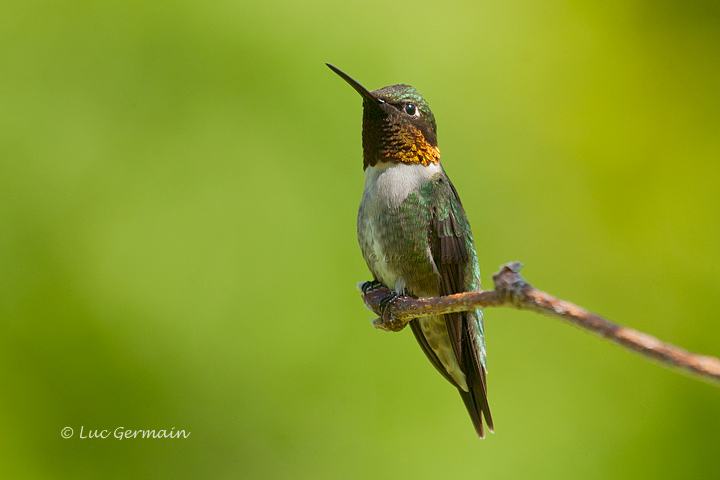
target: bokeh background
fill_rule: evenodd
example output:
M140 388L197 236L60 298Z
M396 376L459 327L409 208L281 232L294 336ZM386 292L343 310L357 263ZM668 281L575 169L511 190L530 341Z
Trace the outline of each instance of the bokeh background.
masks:
M372 89L395 83L412 83L426 96L437 117L444 166L460 193L474 229L485 286L502 262L523 260L525 277L538 287L627 325L699 352L719 355L720 235L720 5L714 1L624 1L305 2L5 1L0 6L0 470L2 478L354 478L709 478L720 470L720 389L650 363L572 327L529 313L500 309L486 311L490 398L497 433L478 441L457 393L432 369L409 332L390 334L374 330L354 284L370 278L355 241L355 219L362 188L359 96L323 64L331 61ZM185 440L79 439L80 429L184 429L192 434ZM60 437L65 426L76 430L72 439Z

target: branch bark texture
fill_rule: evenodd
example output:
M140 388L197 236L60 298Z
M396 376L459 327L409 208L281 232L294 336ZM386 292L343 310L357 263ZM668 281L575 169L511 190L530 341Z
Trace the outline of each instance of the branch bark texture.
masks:
M376 328L388 331L400 331L414 318L491 307L513 307L538 313L566 321L669 368L674 368L720 385L720 359L691 352L665 342L642 332L613 323L572 303L555 297L533 287L520 276L521 263L514 262L504 265L498 273L493 276L495 290L463 293L441 297L417 298L402 296L387 302L392 293L385 287L370 290L362 296L367 307L380 317L372 322Z

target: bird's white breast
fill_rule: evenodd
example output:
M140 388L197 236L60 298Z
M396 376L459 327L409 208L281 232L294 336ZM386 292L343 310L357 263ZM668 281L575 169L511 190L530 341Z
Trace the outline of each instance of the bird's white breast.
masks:
M396 209L410 193L419 191L420 187L436 174L443 171L439 163L426 166L419 164L389 163L382 163L365 168L365 185L363 193L363 202L369 202L368 205L377 202Z

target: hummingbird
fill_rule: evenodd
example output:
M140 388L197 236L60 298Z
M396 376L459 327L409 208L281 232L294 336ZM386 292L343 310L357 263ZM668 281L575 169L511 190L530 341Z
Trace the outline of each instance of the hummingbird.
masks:
M393 292L392 297L407 295L420 298L441 296L480 289L480 274L478 260L470 225L457 192L442 167L437 141L436 121L426 101L413 86L402 84L392 85L371 91L332 64L326 65L360 93L363 100L362 146L363 150L364 187L357 220L357 235L362 254L374 280L363 285L363 291L384 286ZM487 371L482 309L470 311L416 318L409 323L414 336L429 360L444 378L456 387L468 411L477 434L482 439L485 435L483 416L489 432L493 432L493 423L487 399L486 377Z

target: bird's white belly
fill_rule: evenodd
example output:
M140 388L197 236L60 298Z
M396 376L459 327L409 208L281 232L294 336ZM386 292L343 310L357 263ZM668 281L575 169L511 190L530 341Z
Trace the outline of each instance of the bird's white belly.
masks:
M366 245L367 256L366 260L369 267L376 277L377 280L398 293L403 293L405 287L405 283L398 272L391 268L387 260L386 252L384 252L382 244L377 235L378 229L375 219L371 216L365 216L361 218L362 226L359 230L359 238L361 245Z

